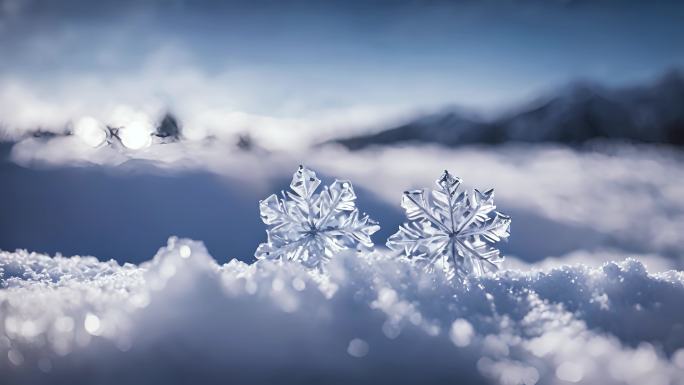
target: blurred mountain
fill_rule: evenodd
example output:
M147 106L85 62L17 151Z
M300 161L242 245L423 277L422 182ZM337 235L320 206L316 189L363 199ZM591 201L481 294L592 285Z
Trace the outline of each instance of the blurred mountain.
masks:
M172 113L167 112L164 116L159 124L156 129L155 136L162 138L169 142L177 141L181 139L182 137L181 127L176 117Z
M353 150L368 146L412 142L439 143L448 146L471 144L497 144L505 142L553 142L571 144L579 144L595 139L609 139L648 143L661 143L684 146L684 71L674 70L667 73L652 84L633 87L612 89L587 81L573 83L516 111L491 120L473 118L460 112L449 111L421 117L400 126L372 134L332 140Z

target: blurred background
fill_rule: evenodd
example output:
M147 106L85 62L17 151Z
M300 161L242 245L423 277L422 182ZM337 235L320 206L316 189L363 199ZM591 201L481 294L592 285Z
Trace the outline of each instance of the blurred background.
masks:
M249 262L266 232L259 218L258 201L286 187L299 163L314 168L327 183L337 178L353 181L360 207L383 225L375 240L380 246L404 219L398 200L407 188L431 187L444 168L461 177L470 188L495 188L499 210L513 217L512 237L504 247L510 267L571 262L595 263L632 256L644 261L652 271L683 267L684 213L684 3L673 0L344 1L82 1L0 0L0 249L88 255L125 262L147 261L171 234L202 240L219 263L234 258Z

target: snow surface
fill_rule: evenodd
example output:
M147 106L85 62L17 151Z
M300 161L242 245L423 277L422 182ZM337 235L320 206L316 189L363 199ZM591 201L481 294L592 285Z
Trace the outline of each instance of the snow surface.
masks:
M684 384L684 273L676 271L651 274L635 259L607 263L595 269L579 264L546 270L506 270L461 284L448 283L440 272L425 272L406 261L381 251L372 254L342 253L332 260L327 276L312 273L297 264L280 264L266 260L249 264L235 260L219 266L200 242L171 238L152 260L138 265L101 262L92 257L55 257L22 251L0 253L0 384L236 383L441 383L564 384L576 382L594 384Z

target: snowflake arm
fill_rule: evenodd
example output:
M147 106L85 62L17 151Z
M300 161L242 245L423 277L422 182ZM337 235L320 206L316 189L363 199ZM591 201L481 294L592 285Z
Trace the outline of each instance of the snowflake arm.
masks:
M430 226L426 226L418 222L410 222L400 227L398 232L392 235L388 240L388 247L394 250L399 250L410 256L422 258L441 253L448 241L448 236L441 232Z
M373 247L371 235L380 229L377 223L365 215L360 215L355 205L356 197L351 182L344 180L336 180L329 186L325 186L319 194L315 193L321 182L313 171L301 166L293 176L290 191L282 193L282 198L272 195L260 202L260 209L263 222L270 227L267 230L267 242L260 245L254 254L257 259L268 259L296 261L312 268L322 268L323 264L341 250L362 247Z
M491 244L509 238L510 218L495 211L496 207L493 200L493 189L483 193L478 190L469 193L461 190L461 180L445 171L436 182L437 188L429 194L424 190L407 191L402 198L402 206L405 210L409 222L400 227L398 232L388 239L387 245L390 249L401 252L409 257L425 263L431 268L439 264L449 276L483 275L486 271L495 270L503 259L498 249Z

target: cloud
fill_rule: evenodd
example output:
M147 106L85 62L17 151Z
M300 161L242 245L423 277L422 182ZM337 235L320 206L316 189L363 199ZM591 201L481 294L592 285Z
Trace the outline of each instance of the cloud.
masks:
M349 154L343 150L319 153L311 158L309 164L333 175L341 175L362 185L392 204L398 202L400 191L413 188L431 187L441 171L447 169L463 178L468 185L483 189L495 188L500 211L514 215L511 242L516 242L516 237L523 237L516 247L521 255L532 253L534 245L552 245L539 254L564 253L580 247L614 246L637 253L661 253L681 261L682 250L678 234L684 231L684 219L680 199L684 186L678 176L682 160L679 152L656 147L609 146L595 151L577 151L566 147L511 145L500 147L446 149L435 146L409 146L401 148L371 148L359 154ZM554 252L553 245L559 246Z
M117 116L124 110L146 115L148 120L159 121L168 110L178 117L188 140L199 140L214 136L234 143L238 134L249 133L261 145L272 149L303 148L317 142L334 137L341 131L352 133L382 127L412 115L414 110L403 105L357 104L326 105L315 100L315 95L306 95L310 88L297 89L296 80L269 70L229 69L215 73L204 71L189 58L182 47L170 44L147 54L140 67L135 70L104 76L87 72L60 74L48 81L35 81L28 77L11 73L0 76L0 131L3 137L16 139L39 129L54 132L63 132L82 117L91 116L108 125L118 126L121 122ZM107 56L105 48L98 54Z
M353 153L338 147L265 152L259 151L241 151L223 141L188 141L152 146L138 152L110 147L92 148L75 136L47 140L31 138L14 145L11 155L13 161L25 166L44 165L60 167L87 164L112 168L140 162L173 172L189 170L207 171L251 185L257 183L271 184L288 178L299 164L303 163L325 175L348 179L371 195L376 209L382 211L384 218L374 215L388 232L402 221L398 204L402 190L430 187L444 168L463 178L467 185L482 189L495 188L499 210L513 216L512 238L506 248L508 254L539 260L551 256L560 256L575 250L618 249L625 255L658 254L682 264L680 235L684 230L684 208L680 199L684 194L681 154L671 149L653 146L607 145L590 151L550 145L512 145L493 147L465 147L455 150L436 146L376 147ZM374 206L363 209L373 215ZM395 207L397 212L387 212L388 207Z

